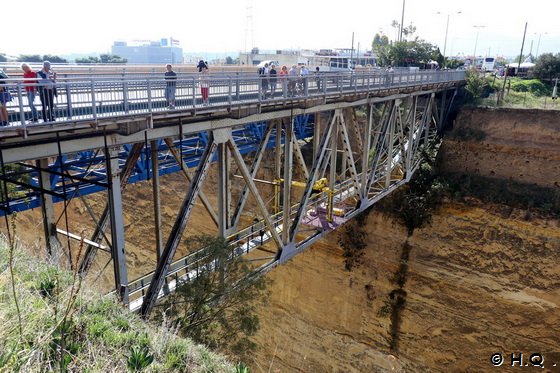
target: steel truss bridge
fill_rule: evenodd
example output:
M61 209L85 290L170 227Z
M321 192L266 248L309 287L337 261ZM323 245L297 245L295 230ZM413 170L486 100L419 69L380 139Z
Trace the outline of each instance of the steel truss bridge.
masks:
M147 317L159 298L179 284L212 267L213 263L197 252L175 259L195 203L199 202L205 207L219 237L225 238L232 247L232 256L250 254L261 272L287 261L409 180L422 161L422 150L432 146L454 103L458 88L464 83L464 73L460 71L442 72L418 71L393 74L370 72L355 74L327 74L303 80L301 95L289 98L282 81L276 94L263 99L261 78L250 76L229 77L221 75L210 76L210 104L202 106L194 77L178 78L175 109L169 110L163 97L164 80L152 77L98 78L60 83L59 95L66 98L57 106L55 122L32 124L28 121L30 113L24 104L24 82L13 80L8 83L16 100L9 105L12 125L0 129L0 155L2 198L0 213L4 216L31 208L41 208L47 252L63 247L71 258L71 249L64 246L60 237L82 241L87 245L79 270L86 274L99 250L111 254L116 293L125 304ZM123 211L123 192L129 184L145 180L152 181L157 264L153 272L132 281L128 279ZM174 172L182 172L189 181L168 237L162 237L161 192L160 176ZM67 219L65 227L55 215L54 203L64 203L64 212L74 198L83 201L92 220L91 237L85 238L72 232ZM102 191L106 193L106 204L101 216L95 216L83 196ZM212 164L218 176L217 196L209 196L202 190ZM266 151L274 154L274 166L265 168L262 161ZM258 217L243 227L243 216L254 216L256 209ZM268 175L266 180L256 178L257 174Z

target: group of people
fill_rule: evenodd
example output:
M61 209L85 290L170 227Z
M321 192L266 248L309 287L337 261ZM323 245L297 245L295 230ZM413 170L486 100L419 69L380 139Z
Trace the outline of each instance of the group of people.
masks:
M20 66L23 71L23 83L27 97L30 111L31 122L39 122L39 113L35 105L35 100L38 95L41 103L41 116L44 122L54 122L55 99L57 95L56 82L56 73L52 70L50 61L44 61L42 69L36 72L25 62ZM278 85L280 82L283 95L289 97L294 97L303 92L308 83L309 69L304 65L299 67L295 64L289 69L284 64L278 72L274 64L265 64L263 68L258 69L261 80L261 98L266 99L275 96ZM176 101L177 75L171 64L167 64L164 75L165 85L165 98L168 109L174 109ZM199 76L198 82L202 99L203 106L209 105L209 90L210 84L208 63L201 59L197 65ZM6 107L7 103L13 99L9 91L5 87L7 75L0 70L0 126L6 126L8 122L8 113ZM319 75L319 67L316 68L314 73L317 89L321 91L321 79Z
M175 99L177 84L177 74L173 70L172 64L166 64L166 70L164 77L166 83L165 92L165 97L167 104L168 109L175 109ZM199 78L199 84L201 92L203 106L209 105L209 88L210 84L208 75L209 71L208 63L202 60L200 60L197 66L198 71L200 75Z
M56 85L56 72L52 71L50 61L44 61L42 69L36 72L32 70L26 62L21 65L21 69L23 70L24 86L31 114L31 122L38 122L39 118L38 111L35 105L35 98L39 96L41 104L41 111L43 122L51 122L55 120L54 111L55 98L57 94ZM9 119L6 107L7 103L12 101L13 97L6 87L6 81L9 77L2 71L0 83L0 126L7 126Z
M299 68L294 63L288 71L287 66L283 65L278 73L274 64L265 63L263 67L258 69L258 73L261 79L261 99L265 99L274 97L276 92L278 82L279 80L282 87L283 95L287 95L287 97L294 97L299 93L304 93L304 88L308 83L308 77L310 73L307 66L303 65ZM318 91L321 89L321 79L319 75L320 70L317 66L314 74Z

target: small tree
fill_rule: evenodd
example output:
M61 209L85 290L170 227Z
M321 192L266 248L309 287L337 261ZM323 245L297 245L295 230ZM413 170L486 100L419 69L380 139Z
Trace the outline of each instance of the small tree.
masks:
M200 248L196 259L201 263L196 277L178 288L171 296L167 298L164 305L170 312L170 317L178 322L181 331L187 336L198 342L206 344L208 347L231 351L242 358L247 358L256 346L249 338L255 334L259 327L259 319L256 313L256 303L266 295L268 280L262 276L251 276L251 270L245 261L239 257L233 257L234 251L224 240L205 235L192 237L186 241L188 247Z
M481 97L484 91L488 84L483 74L480 74L477 70L473 69L469 69L466 73L466 78L467 84L465 89L469 94L473 100L475 100Z
M555 55L551 53L547 53L540 55L536 62L534 72L535 76L541 79L548 79L550 80L560 76L560 52Z

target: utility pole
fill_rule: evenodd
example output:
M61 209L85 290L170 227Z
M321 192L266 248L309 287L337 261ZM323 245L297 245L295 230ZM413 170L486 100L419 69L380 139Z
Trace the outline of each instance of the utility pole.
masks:
M353 52L354 50L354 31L352 34L351 52L351 54L349 64L349 68L352 69Z
M474 58L473 65L474 66L476 67L476 53L478 40L479 34L479 29L485 27L485 25L474 25L473 27L477 29L476 37L475 42L473 57Z
M448 36L449 25L450 15L455 14L459 14L463 13L460 11L455 12L457 13L448 13L447 16L446 26L444 43L443 56L444 58L446 55L446 48ZM439 14L443 15L444 13L438 11L437 14Z
M523 52L525 40L527 28L528 22L526 22L524 32L523 38L520 55L519 57L517 73L519 73L521 63L523 55Z
M401 18L400 33L399 41L401 42L402 40L403 34L404 22L405 4L405 0L403 0L402 14Z

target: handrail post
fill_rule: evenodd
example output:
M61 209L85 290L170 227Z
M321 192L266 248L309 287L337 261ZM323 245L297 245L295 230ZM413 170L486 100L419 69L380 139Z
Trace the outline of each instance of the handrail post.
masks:
M90 79L90 88L92 99L92 114L94 119L97 119L97 108L96 101L94 84L94 80L92 79Z
M26 127L26 122L24 108L23 104L22 87L23 89L22 83L17 83L17 88L19 107L20 115L20 119L22 126Z
M128 89L128 82L125 78L125 80L123 80L123 108L126 114L127 113L128 113L130 108L129 108Z
M68 114L67 118L70 119L72 118L73 114L72 103L70 87L70 83L66 81L65 86L66 90L66 94L68 113L66 114Z
M237 75L236 80L236 101L240 101L240 73L238 72L235 74Z
M228 103L230 107L232 104L232 91L233 87L232 86L233 82L231 76L228 76Z
M193 110L193 114L196 114L196 90L197 86L196 82L196 78L192 77L192 93L191 97Z
M258 89L258 103L260 104L262 103L262 99L261 95L262 91L262 79L260 76L258 79L258 85L257 83Z
M153 112L152 101L151 86L151 82L150 78L147 78L147 90L148 106L148 110L151 114L152 110Z

